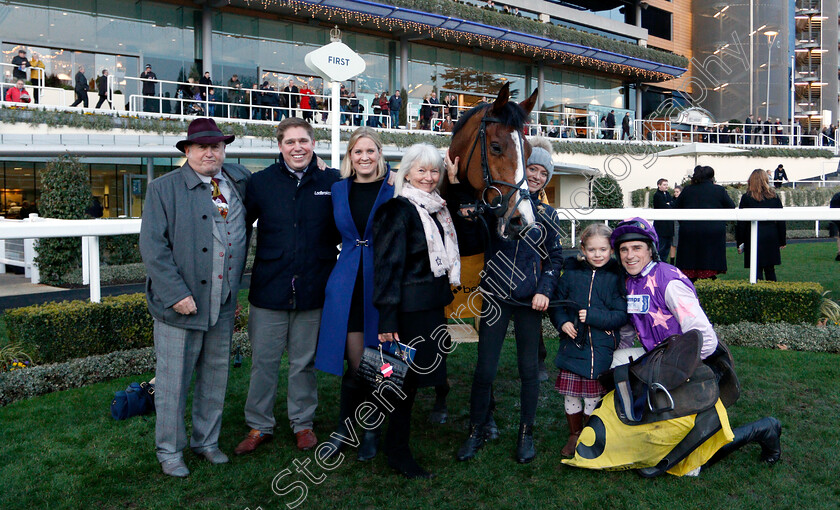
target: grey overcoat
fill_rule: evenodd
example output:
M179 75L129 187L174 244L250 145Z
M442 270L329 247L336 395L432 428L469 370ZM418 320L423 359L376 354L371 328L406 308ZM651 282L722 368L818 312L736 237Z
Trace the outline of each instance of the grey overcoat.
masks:
M140 252L147 271L146 294L149 311L154 318L169 325L186 329L208 331L211 284L209 280L213 270L213 216L217 209L210 198L210 186L202 182L186 162L182 167L156 179L148 185L142 217L140 239ZM246 186L251 174L245 167L235 164L223 164L223 171L244 201ZM180 315L171 307L192 294L197 310L197 315ZM235 296L239 289L239 281L231 281L231 294ZM250 238L251 225L247 225L247 238Z

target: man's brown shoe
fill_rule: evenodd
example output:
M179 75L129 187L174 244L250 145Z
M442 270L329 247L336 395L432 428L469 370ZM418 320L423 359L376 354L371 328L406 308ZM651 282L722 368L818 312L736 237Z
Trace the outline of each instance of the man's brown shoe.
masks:
M241 443L235 448L234 453L237 455L243 455L252 453L262 443L270 441L273 437L271 434L262 433L258 430L252 429Z
M305 429L295 434L297 443L297 448L302 451L306 451L316 446L317 442L316 434L310 429Z

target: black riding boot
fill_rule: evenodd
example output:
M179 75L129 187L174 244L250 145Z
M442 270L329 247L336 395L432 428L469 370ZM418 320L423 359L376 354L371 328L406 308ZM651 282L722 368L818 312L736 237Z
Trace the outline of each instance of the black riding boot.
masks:
M494 419L494 412L496 407L496 403L492 387L491 386L490 406L489 404L487 416L481 430L483 432L485 440L491 441L499 438L499 429Z
M521 423L519 429L516 451L516 458L517 462L522 464L531 462L535 458L536 454L533 437L533 425Z
M484 445L486 438L484 430L484 427L477 424L470 424L469 435L459 449L456 455L457 460L462 461L466 461L474 458L478 450Z
M775 417L766 417L733 430L734 440L720 448L708 462L703 465L703 469L708 468L742 446L752 442L758 442L762 449L760 459L771 465L778 461L781 455L780 437L781 433L781 423Z
M363 435L357 456L357 460L362 461L368 461L373 459L377 455L379 443L381 435L381 427L377 427L373 430L366 430Z
M340 435L350 441L351 434L348 429L348 419L351 427L353 424L353 416L359 400L359 390L356 375L347 371L342 378L340 395L339 416L339 421L338 426L335 432L331 434L328 443L334 446L324 458L328 459L337 455L347 445L338 438L334 436Z
M389 466L407 478L411 479L418 478L430 478L434 476L419 465L414 458L409 445L410 437L410 424L411 412L416 394L416 389L402 388L408 397L404 400L396 403L395 409L391 414L388 429L386 435L386 448Z
M429 422L436 424L445 424L448 417L448 409L446 403L446 399L450 390L450 386L448 381L444 384L435 386L436 400L429 417Z

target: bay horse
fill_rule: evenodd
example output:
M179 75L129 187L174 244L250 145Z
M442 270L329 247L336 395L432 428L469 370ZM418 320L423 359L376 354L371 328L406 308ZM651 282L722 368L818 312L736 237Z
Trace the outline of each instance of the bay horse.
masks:
M462 114L453 129L449 152L452 161L459 156L458 181L468 184L474 191L476 214L488 209L498 217L498 235L504 239L516 236L534 224L535 218L529 195L525 170L531 151L531 146L523 134L524 125L537 100L538 88L528 98L520 103L510 101L510 82L506 82L493 103L483 103Z

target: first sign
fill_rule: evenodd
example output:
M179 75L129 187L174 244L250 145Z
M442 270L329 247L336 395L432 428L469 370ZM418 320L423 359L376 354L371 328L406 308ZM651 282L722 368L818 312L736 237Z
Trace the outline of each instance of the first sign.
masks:
M364 72L366 65L365 60L344 43L336 41L309 53L305 57L305 62L308 67L326 80L338 82L348 80Z

